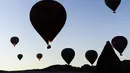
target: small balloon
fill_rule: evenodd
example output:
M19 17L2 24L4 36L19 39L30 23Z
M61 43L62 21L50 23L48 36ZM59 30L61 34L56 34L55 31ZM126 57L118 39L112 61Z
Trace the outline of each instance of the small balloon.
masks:
M14 46L14 48L19 41L19 38L15 36L14 36L12 37L11 37L10 41Z
M86 59L90 62L93 67L93 64L97 58L98 56L97 52L94 50L88 50L85 54Z
M42 55L43 54L39 53L35 56L38 58L39 62L42 57Z
M122 54L126 47L128 43L127 39L123 36L115 36L111 41L112 45L120 54L122 57Z
M61 55L62 57L68 65L70 64L73 59L75 55L75 51L71 48L66 48L62 50Z
M115 12L119 5L120 5L121 1L122 0L105 0L105 4L114 12L112 13L117 13Z
M22 54L18 54L17 56L19 60L21 60L23 56Z

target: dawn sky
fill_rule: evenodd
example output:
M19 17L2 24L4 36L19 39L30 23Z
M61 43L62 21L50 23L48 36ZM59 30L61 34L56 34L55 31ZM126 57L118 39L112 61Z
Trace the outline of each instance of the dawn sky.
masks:
M92 49L97 51L99 55L103 49L104 46L107 40L111 41L111 39L115 36L120 35L125 36L128 40L128 45L124 52L123 51L123 56L119 56L119 53L115 50L117 54L121 60L128 59L130 59L130 50L129 46L130 34L130 11L129 7L130 3L130 0L122 0L122 1L115 14L105 5L104 0L55 0L61 3L65 8L67 12L67 18L66 23L62 30L61 31L56 37L51 44L52 48L47 50L47 46L45 42L32 26L29 17L29 13L33 5L40 0L1 0L0 5L0 34L0 70L15 70L36 69L41 69L50 66L50 65L61 64L61 65L66 64L64 60L62 59L61 55L61 51L65 48L73 48L75 51L75 56L72 62L71 61L71 65L80 67L81 66L85 64L91 64L86 60L85 56L85 52L88 50ZM11 44L10 39L13 35L19 37L19 42L15 47ZM43 53L43 57L40 62L36 57L37 52L38 53ZM23 54L23 58L20 62L16 55L21 54L19 53Z

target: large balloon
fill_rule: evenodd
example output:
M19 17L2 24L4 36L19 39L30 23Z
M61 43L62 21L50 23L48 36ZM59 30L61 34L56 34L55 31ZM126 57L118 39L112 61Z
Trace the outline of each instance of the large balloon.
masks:
M42 57L42 55L43 54L39 53L35 56L38 58L39 62Z
M63 59L64 59L67 64L70 64L73 59L75 55L75 51L71 48L66 48L62 50L61 55Z
M120 54L122 57L122 54L128 43L127 39L123 36L115 36L111 41L111 42L113 46Z
M21 60L23 56L22 54L18 54L17 56L19 60Z
M105 4L113 11L114 14L116 10L119 5L120 5L121 1L122 0L105 0Z
M93 64L97 58L98 56L97 52L94 50L88 50L85 54L86 59L90 62L93 67Z
M10 41L14 46L14 48L19 41L19 38L15 36L13 37L11 37Z
M32 24L35 29L45 41L49 46L48 45L48 49L52 47L48 44L53 41L53 40L61 30L63 27L66 21L66 16L67 16L65 8L59 3L57 1L51 0L43 0L38 2L37 2L32 8L30 12L30 20Z

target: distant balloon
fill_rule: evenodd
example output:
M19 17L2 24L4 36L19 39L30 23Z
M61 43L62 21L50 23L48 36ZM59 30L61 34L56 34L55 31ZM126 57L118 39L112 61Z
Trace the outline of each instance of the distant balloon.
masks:
M23 56L22 54L18 54L17 56L19 60L21 60Z
M75 51L71 48L66 48L62 50L61 55L63 59L64 59L67 64L70 64L73 59L75 55Z
M122 57L122 54L128 43L127 39L123 36L115 36L111 41L111 42L113 46L120 54Z
M105 0L105 4L113 11L114 14L116 10L119 5L120 5L121 1L122 0Z
M57 1L51 0L42 0L38 2L37 2L32 8L30 12L30 20L32 24L35 29L43 39L44 39L48 46L47 48L49 49L52 47L48 44L53 41L53 40L61 30L63 27L66 21L66 18L67 16L65 8L59 3Z
M88 50L85 54L86 59L90 62L93 67L93 64L97 58L98 56L97 52L94 50Z
M14 48L19 41L19 38L15 36L13 37L11 37L10 41L14 46Z
M39 62L42 57L42 55L43 54L39 53L35 56L38 58Z

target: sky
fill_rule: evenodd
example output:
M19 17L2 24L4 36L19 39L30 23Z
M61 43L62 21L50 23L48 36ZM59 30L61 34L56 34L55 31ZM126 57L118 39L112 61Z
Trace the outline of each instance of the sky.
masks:
M115 14L105 5L104 0L55 0L57 1L63 5L66 10L67 14L67 19L65 25L61 31L51 43L52 48L50 49L46 49L47 45L40 35L39 35L33 27L30 21L29 14L32 6L40 0L1 0L0 5L0 57L0 70L16 70L37 69L41 69L52 65L59 64L63 65L67 63L62 59L61 55L61 51L65 48L73 48L75 52L75 56L70 65L79 67L85 64L90 64L85 57L85 55L86 51L91 50L96 50L98 54L99 55L100 55L107 40L111 41L112 38L119 35L124 36L126 37L128 41L128 45L126 49L124 50L123 55L124 56L119 56L119 54L115 49L115 51L121 60L125 60L123 59L129 60L130 58L130 51L129 46L130 34L129 30L130 26L130 17L129 12L130 14L130 9L127 8L130 4L130 0L122 0L120 5L117 10ZM19 37L19 42L15 47L11 44L10 39L13 35ZM42 59L39 61L36 57L37 52L38 53L42 53L43 55ZM19 61L17 57L18 54L23 54L23 58ZM96 61L94 64L96 65Z

